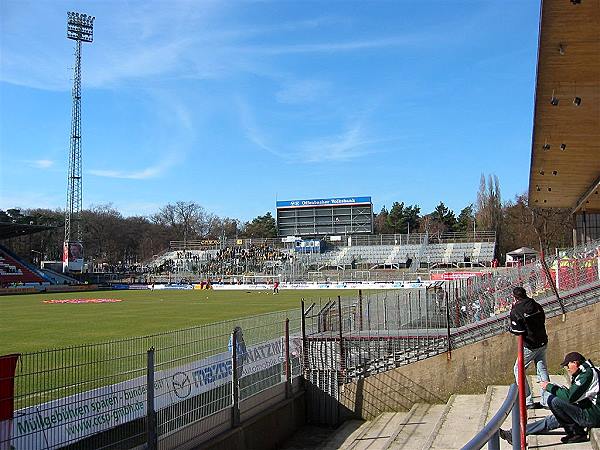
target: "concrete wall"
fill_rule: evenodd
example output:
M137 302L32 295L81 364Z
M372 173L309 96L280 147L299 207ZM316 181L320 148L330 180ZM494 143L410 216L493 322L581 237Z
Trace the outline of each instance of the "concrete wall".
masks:
M206 444L196 447L197 450L263 450L279 448L292 434L305 424L306 414L304 392L300 392L293 397L241 424L241 426L216 437Z
M513 382L513 367L517 353L517 337L507 333L464 347L452 351L451 358L444 354L359 380L345 386L341 395L346 415L366 419L371 419L386 411L397 411L408 410L416 403L445 403L452 393L484 393L488 385L499 384L509 384ZM550 373L563 373L560 364L565 354L570 351L578 351L588 358L600 365L600 304L596 304L567 313L564 323L561 315L547 320L547 328L549 339L547 358ZM535 373L535 369L530 367L529 373Z

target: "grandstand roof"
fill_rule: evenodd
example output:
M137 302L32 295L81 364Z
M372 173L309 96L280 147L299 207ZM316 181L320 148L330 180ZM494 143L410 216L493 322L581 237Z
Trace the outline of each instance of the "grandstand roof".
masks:
M574 212L586 210L600 212L600 57L600 3L596 1L543 0L542 5L538 57L536 92L529 188L529 198L532 205L544 208L569 208Z
M36 225L22 224L7 222L0 222L0 240L5 239L32 234L52 229L57 228L56 226Z

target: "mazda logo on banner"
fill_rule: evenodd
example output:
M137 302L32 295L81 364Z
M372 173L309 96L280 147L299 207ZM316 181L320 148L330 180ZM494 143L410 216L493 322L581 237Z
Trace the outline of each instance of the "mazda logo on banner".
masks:
M191 382L189 377L186 373L182 372L178 372L172 376L173 390L176 396L183 399L188 397L191 392Z

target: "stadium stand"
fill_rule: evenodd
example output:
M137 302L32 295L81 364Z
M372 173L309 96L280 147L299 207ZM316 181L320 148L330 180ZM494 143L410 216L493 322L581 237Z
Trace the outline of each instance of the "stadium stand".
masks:
M49 280L38 271L27 264L19 260L16 256L12 254L5 248L0 246L0 284L4 286L10 284L47 283Z
M494 257L495 242L477 242L475 243L456 243L434 244L428 245L424 256L427 265L432 268L443 265L450 266L458 266L468 262L470 265L489 266Z
M176 250L165 253L151 263L151 271L156 274L179 272L189 272L194 274L217 275L237 275L251 272L272 274L276 268L280 267L286 262L292 260L292 252L288 249L276 248L267 244L251 244L247 246L225 245L218 249L196 250Z
M473 266L490 266L494 256L495 242L470 242L468 243L416 244L398 245L360 245L349 247L336 248L325 252L316 258L312 255L304 257L310 261L313 268L320 269L327 267L347 268L351 266L359 266L366 269L389 268L395 269L406 268L434 268L440 266L458 267L466 265Z
M305 251L308 247L300 245L309 241L291 242L276 238L266 239L232 239L217 241L172 242L170 250L156 257L149 265L151 273L158 276L173 274L187 278L198 276L211 279L243 275L280 275L287 279L302 279L312 273L328 270L338 271L353 270L373 271L382 270L408 270L412 272L439 267L456 267L491 266L495 250L495 233L477 231L477 235L452 233L433 236L431 243L428 234L348 236L337 242L321 240L317 251Z

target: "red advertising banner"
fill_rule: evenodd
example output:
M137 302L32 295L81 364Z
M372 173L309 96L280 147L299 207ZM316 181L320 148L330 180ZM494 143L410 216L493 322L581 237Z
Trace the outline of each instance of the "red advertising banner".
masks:
M12 419L14 403L14 378L18 359L21 354L12 354L8 355L0 356L0 420Z
M11 440L12 422L14 410L14 380L17 362L19 358L20 354L11 354L9 355L0 356L0 450L10 449Z
M431 274L431 280L452 280L465 279L477 276L482 276L483 272L476 271L478 272L456 272L434 273Z

